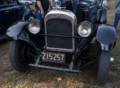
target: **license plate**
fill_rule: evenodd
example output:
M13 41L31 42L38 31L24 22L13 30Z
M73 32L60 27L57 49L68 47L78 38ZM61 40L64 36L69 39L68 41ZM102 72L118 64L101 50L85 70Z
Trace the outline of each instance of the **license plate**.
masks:
M65 62L65 54L59 53L45 52L41 53L44 54L42 56L42 60L45 62L50 62L63 63Z

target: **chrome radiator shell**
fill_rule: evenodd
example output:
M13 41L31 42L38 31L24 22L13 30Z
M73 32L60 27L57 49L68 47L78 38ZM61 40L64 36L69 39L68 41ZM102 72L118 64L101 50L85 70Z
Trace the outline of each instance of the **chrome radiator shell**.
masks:
M45 39L45 48L49 50L58 51L70 52L74 52L75 48L75 39L74 38L75 34L75 30L77 22L77 20L75 14L73 12L66 10L53 10L49 12L48 12L46 16L45 17L45 36L46 34ZM47 22L51 20L55 20L53 19L58 20L62 20L67 22L70 23L71 28L71 32L72 32L70 36L66 35L68 36L62 35L56 35L55 33L51 35L51 34L48 33L49 28L47 26ZM63 41L65 36L67 38L68 37L72 39L72 47L70 48L69 49L64 47L65 48L59 47L50 47L48 43L49 39L48 41L48 37L52 36L54 39L54 37L58 37L58 36L62 38L63 38ZM49 23L52 25L54 25L54 23ZM58 41L59 43L59 40L55 41L57 42ZM63 25L58 25L61 26ZM68 30L70 29L65 29Z

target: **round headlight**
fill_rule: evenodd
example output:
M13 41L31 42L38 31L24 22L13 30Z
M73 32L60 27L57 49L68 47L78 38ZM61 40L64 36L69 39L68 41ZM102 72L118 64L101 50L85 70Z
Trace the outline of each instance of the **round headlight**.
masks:
M108 2L109 1L105 0L103 2L103 7L107 8L108 6Z
M85 21L81 23L78 28L78 34L82 37L89 37L92 31L92 24L90 22L86 21Z
M37 20L33 20L29 23L28 28L29 32L33 34L35 34L39 33L41 29L40 22Z

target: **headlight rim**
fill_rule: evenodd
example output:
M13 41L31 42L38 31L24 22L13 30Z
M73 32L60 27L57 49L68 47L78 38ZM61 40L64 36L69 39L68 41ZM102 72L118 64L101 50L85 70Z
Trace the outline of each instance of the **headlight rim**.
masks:
M90 36L92 32L93 24L89 21L85 21L81 22L77 29L77 32L79 36L84 37L85 37L85 38ZM84 29L85 30L87 28L84 28L84 25L86 25L85 23L87 23L89 26L87 30L89 30L86 32L89 32L85 35L79 32ZM85 27L86 27L87 26L85 26ZM85 31L84 30L84 32L85 32Z
M34 19L30 21L28 25L28 31L32 34L38 34L41 30L41 25L39 20L35 19Z

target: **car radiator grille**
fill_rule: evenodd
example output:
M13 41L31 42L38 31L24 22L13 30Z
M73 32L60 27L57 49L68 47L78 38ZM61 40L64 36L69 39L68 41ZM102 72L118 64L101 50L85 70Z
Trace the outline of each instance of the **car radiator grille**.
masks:
M72 35L73 37L72 33L73 35L72 24L70 21L63 19L51 19L47 21L46 24L46 36L47 34L46 39L46 47L52 48L55 49L59 49L57 50L62 49L60 50L64 49L68 50L73 49L73 40Z

